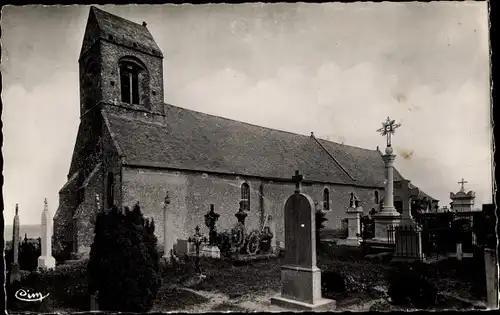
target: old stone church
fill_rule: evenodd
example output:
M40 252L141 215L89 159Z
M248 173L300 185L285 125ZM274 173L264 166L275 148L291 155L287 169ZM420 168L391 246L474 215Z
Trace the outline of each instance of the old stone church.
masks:
M219 230L229 229L237 222L234 214L238 211L240 201L244 201L248 213L247 222L249 228L259 228L267 215L272 215L276 223L276 239L283 241L284 202L294 190L293 176L296 169L305 176L304 191L312 197L327 214L327 229L338 229L353 191L360 200L366 212L373 208L378 209L383 195L385 170L380 151L343 145L317 138L313 134L306 136L267 128L174 106L164 102L163 55L145 24L137 24L91 6L79 60L80 84L80 123L67 181L60 191L59 207L54 218L54 237L56 249L64 249L79 253L88 252L93 239L93 226L97 209L96 193L104 211L113 205L121 207L132 206L138 201L145 216L154 218L159 244L164 242L164 215L167 210L169 218L168 235L173 236L172 245L191 236L196 225L206 229L203 217L212 203L220 217L217 226ZM395 170L395 183L403 177ZM171 201L165 205L167 193Z

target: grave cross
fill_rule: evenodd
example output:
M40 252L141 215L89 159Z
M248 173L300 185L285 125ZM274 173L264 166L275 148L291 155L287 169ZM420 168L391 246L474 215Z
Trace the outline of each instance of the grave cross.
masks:
M395 134L395 129L399 128L402 124L397 124L396 125L395 120L391 120L390 117L387 117L386 121L382 123L382 128L378 129L377 132L380 132L382 136L386 136L387 138L387 147L391 147L391 136Z
M465 191L464 188L464 184L469 182L465 181L464 181L463 177L462 180L459 182L457 183L461 184L461 188L460 191Z
M295 193L300 193L302 181L304 179L302 174L300 174L299 170L296 170L294 176L292 176L292 180L296 181L295 182L296 187L295 189Z

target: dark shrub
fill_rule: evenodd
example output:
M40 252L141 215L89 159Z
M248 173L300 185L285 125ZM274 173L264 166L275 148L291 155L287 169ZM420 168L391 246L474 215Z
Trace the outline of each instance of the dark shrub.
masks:
M25 237L19 244L18 260L20 269L30 271L35 271L37 267L38 263L38 258L41 255L40 238L36 239L27 238L26 234ZM13 254L12 241L9 247L5 249L5 258L7 270L10 270L11 266L13 262Z
M154 234L154 224L148 220L145 220L138 203L131 212L127 207L123 213L114 207L108 212L99 214L96 221L94 242L91 247L88 271L89 290L92 294L97 293L100 310L111 311L145 312L149 310L152 306L161 282L159 274L159 267L158 254L156 250L157 240Z
M393 304L402 306L413 307L423 309L428 308L436 304L437 290L434 285L427 280L425 276L427 272L422 264L416 263L418 264L407 265L409 264L396 265L390 270L387 278L389 285L388 293L391 298Z
M321 276L322 283L321 287L322 291L322 296L326 298L335 298L341 295L346 295L346 286L344 278L341 274L331 270L326 271L322 271Z

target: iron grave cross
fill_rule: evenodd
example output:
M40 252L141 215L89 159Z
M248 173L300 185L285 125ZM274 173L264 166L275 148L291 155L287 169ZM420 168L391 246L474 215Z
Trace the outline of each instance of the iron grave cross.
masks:
M292 180L294 180L296 185L295 192L296 193L300 193L302 181L304 179L302 174L300 174L299 170L296 170L294 176L292 176Z
M395 120L391 120L388 116L386 120L386 121L382 123L382 128L381 128L376 131L382 133L380 134L387 137L387 147L391 147L391 136L395 134L395 129L399 128L402 124L397 124L396 125Z
M461 190L459 191L465 191L464 188L464 184L469 182L465 181L464 181L463 177L462 180L459 182L457 183L461 184Z

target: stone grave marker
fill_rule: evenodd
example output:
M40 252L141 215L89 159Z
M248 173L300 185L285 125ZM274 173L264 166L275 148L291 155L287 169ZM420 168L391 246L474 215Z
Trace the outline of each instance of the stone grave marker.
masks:
M42 213L41 222L41 255L38 259L38 268L46 269L50 269L55 267L55 260L52 254L52 246L51 242L52 240L51 221L50 215L48 210L48 206L47 199L45 199L44 204L44 209Z
M16 204L14 221L13 224L13 244L12 242L13 250L13 262L11 267L10 276L10 283L19 282L21 279L20 272L20 268L18 260L19 250L20 231L20 227L18 211L18 204Z
M322 298L321 293L321 271L316 265L315 214L315 210L313 201L310 196L300 192L302 177L297 170L293 178L296 182L296 189L294 194L287 199L285 206L285 250L283 262L281 269L281 295L271 299L272 304L286 308L290 308L302 310L335 310L335 301Z
M205 223L209 230L209 241L208 245L204 246L201 252L202 256L214 258L220 258L220 251L216 243L217 232L215 226L220 216L219 214L215 213L213 204L210 205L210 210L205 216Z
M360 246L360 239L359 235L361 234L361 216L363 213L363 209L357 196L353 193L351 193L350 204L346 212L346 216L348 224L348 236L345 242L346 245L351 246Z

